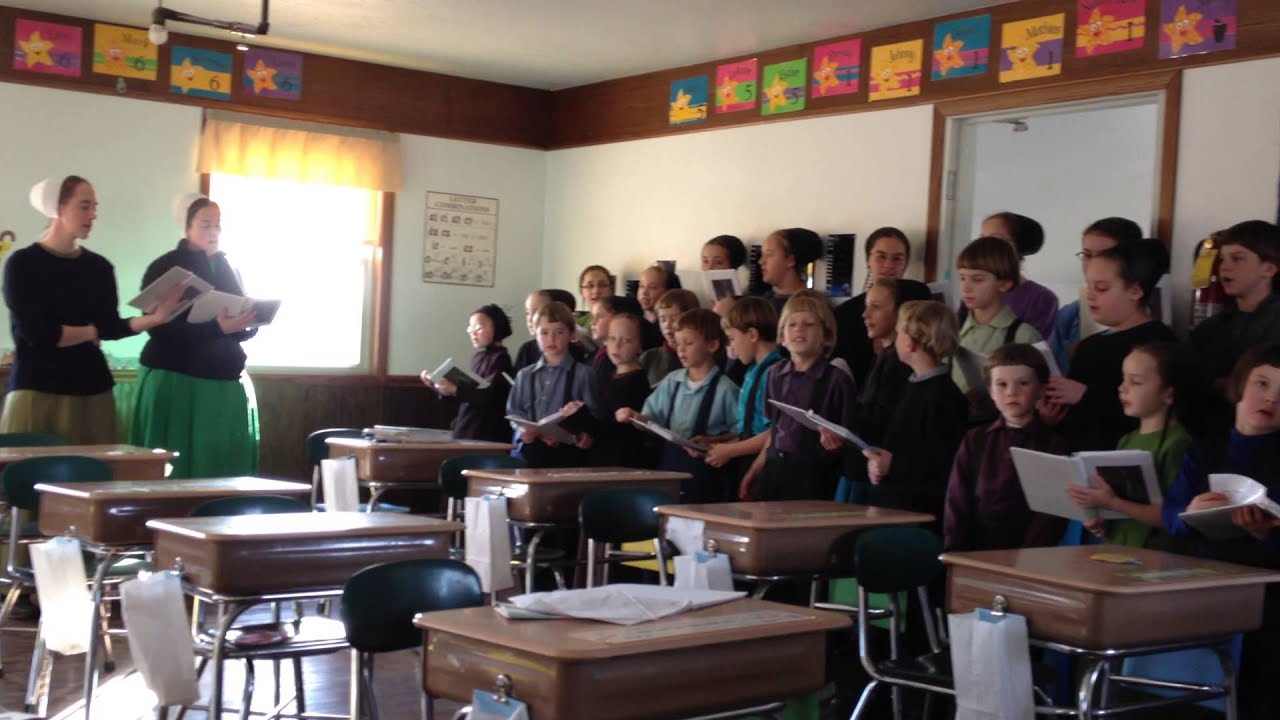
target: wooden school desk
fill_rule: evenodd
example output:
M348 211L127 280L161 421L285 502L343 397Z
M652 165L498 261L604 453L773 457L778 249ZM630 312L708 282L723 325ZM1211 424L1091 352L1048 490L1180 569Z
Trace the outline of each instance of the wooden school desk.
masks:
M178 456L177 452L120 444L104 444L100 445L77 445L0 448L0 470L19 460L51 456L77 456L90 457L104 462L110 466L114 477L141 480L160 479L166 476L166 465Z
M965 613L999 604L1026 617L1031 643L1081 657L1084 664L1076 711L1082 717L1091 717L1099 709L1094 692L1119 658L1190 648L1207 648L1217 651L1226 669L1232 665L1225 647L1233 634L1251 631L1261 626L1265 584L1280 581L1280 572L1145 549L1118 546L1094 545L943 554L948 574L948 613ZM1229 706L1234 700L1230 682L1224 687L1165 684L1165 688L1185 691L1182 696L1168 699L1168 705L1226 696ZM1137 687L1152 686L1141 678L1111 677L1110 681ZM1133 558L1133 564L1104 563L1094 557Z
M925 524L934 519L928 514L827 501L797 500L661 506L656 511L665 518L677 517L704 522L703 541L715 541L718 551L728 554L732 570L744 579L761 581L756 590L757 595L763 594L771 582L790 576L816 576L826 571L830 564L829 555L835 540L850 532L884 526Z
M512 697L529 704L531 720L617 720L680 717L774 701L814 691L824 685L826 632L850 627L848 616L756 600L745 599L632 626L573 619L537 620L506 620L489 607L422 613L414 621L424 631L423 688L433 696L468 702L474 689L493 690L499 674L510 678Z
M157 569L177 568L182 574L187 593L216 607L219 620L210 643L214 677L208 716L221 718L223 674L222 664L226 634L242 612L259 603L323 598L340 596L343 585L356 572L371 565L407 559L447 558L451 535L462 530L463 524L426 517L387 513L293 513L152 520L146 524L155 532L155 557Z
M41 496L39 530L45 536L74 535L93 556L96 564L91 595L96 618L103 600L103 584L110 567L123 557L143 555L150 550L153 537L145 525L150 519L185 516L202 502L223 497L251 495L278 495L293 496L305 501L310 493L310 485L255 477L236 477L178 480L127 480L100 482L36 484L35 489ZM97 659L100 641L98 633L92 633L86 655L85 690L85 713L88 718L97 677ZM39 658L33 662L43 675L48 669L38 648ZM47 687L47 681L37 686Z
M512 444L481 441L459 440L443 443L399 442L378 442L368 439L342 438L330 438L326 440L330 458L352 456L356 458L358 481L371 492L367 508L372 511L380 496L389 490L404 489L438 489L438 470L444 460L457 456L484 454L507 454L514 448Z
M665 492L674 499L679 498L681 483L691 477L684 473L617 467L588 467L584 468L510 469L469 469L462 472L468 480L467 496L478 497L489 495L507 497L508 520L518 528L532 530L533 534L527 545L526 557L533 558L545 532L551 528L575 526L578 521L578 507L584 497L595 490L625 487L643 487ZM533 592L534 573L531 566L526 573L526 592Z

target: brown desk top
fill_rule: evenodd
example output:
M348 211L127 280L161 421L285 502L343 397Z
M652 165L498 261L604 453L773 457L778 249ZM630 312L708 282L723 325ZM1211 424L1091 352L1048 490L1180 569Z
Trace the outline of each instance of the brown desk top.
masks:
M312 487L308 484L247 476L243 477L185 479L179 480L126 480L101 482L36 484L35 489L42 493L96 501L143 497L150 498L169 497L174 498L207 496L212 498L251 492L258 494L273 492L292 494L309 493Z
M563 484L613 482L633 482L639 480L649 480L653 481L666 480L680 481L691 477L686 473L619 467L586 467L582 468L550 468L534 469L528 468L506 469L470 469L462 471L465 477L504 481L511 481L530 484Z
M167 532L209 542L238 541L261 539L320 539L334 537L371 537L420 533L425 534L452 533L464 530L464 524L427 517L389 513L362 513L309 512L303 513L162 519L147 521L147 527L158 532Z
M660 506L655 510L660 514L755 529L779 529L845 527L852 529L890 525L924 524L934 520L931 515L921 513L827 501L796 500L789 501L748 502Z
M415 617L415 624L421 628L440 631L560 660L588 660L624 656L811 632L822 632L850 627L851 620L842 614L752 599L744 599L632 626L625 626L580 619L528 620L508 620L489 607L421 613Z
M171 459L177 457L178 453L169 450L148 448L122 444L103 444L99 445L78 445L19 447L8 447L0 448L0 463L9 463L28 458L66 455L90 457L106 461L115 461Z
M1276 571L1139 548L1109 545L1092 545L989 551L946 553L940 557L943 562L957 567L984 570L1030 581L1104 594L1133 595L1183 591L1217 587L1262 584L1280 581L1280 572ZM1103 552L1137 559L1141 564L1120 564L1090 559Z
M378 442L364 438L328 438L325 443L331 447L347 448L351 450L375 448L379 450L394 451L446 451L451 452L473 450L483 453L504 453L513 449L514 444L473 440L456 440L449 442Z

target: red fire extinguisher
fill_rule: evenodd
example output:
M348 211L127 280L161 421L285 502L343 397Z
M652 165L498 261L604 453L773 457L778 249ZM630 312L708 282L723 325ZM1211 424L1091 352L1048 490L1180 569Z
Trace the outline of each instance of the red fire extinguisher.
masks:
M1192 303L1190 327L1194 328L1205 319L1219 313L1225 308L1227 297L1219 279L1219 272L1221 261L1217 234L1213 233L1197 245L1193 261L1192 294Z

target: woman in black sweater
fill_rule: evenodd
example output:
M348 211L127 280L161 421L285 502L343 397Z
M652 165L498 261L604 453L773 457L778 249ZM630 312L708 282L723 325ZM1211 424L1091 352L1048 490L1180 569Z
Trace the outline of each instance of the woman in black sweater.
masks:
M258 467L259 422L252 385L245 371L246 356L240 344L258 332L248 328L255 316L251 307L232 317L225 308L215 319L199 323L188 322L189 309L167 324L153 329L141 355L137 402L129 440L135 445L172 449L181 453L173 464L172 478L225 477L256 474ZM175 209L185 221L186 236L170 251L151 262L142 279L144 288L176 266L187 270L213 286L214 290L238 296L244 295L238 277L219 248L220 208L205 196L193 194L179 197Z
M0 432L37 432L57 434L74 444L102 444L118 442L116 409L112 391L114 381L98 343L130 336L162 324L178 304L178 293L170 293L149 314L125 320L118 315L118 296L113 267L107 259L79 245L89 236L96 216L97 203L93 185L78 175L44 180L31 189L31 204L51 221L40 241L15 252L5 266L3 287L15 348L14 361L0 422Z
M503 309L494 303L479 308L469 317L468 334L476 351L471 360L470 372L488 383L484 388L466 380L456 383L445 377L435 378L424 370L422 380L443 396L455 398L461 403L453 426L454 438L498 442L511 442L512 428L505 418L507 401L511 386L508 378L514 375L511 357L502 342L513 333L510 320Z

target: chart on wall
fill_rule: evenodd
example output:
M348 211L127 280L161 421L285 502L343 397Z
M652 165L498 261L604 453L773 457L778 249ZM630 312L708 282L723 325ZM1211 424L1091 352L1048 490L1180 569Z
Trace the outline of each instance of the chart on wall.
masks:
M424 232L423 282L491 287L495 284L496 256L499 200L492 198L429 191L426 195L426 212Z

